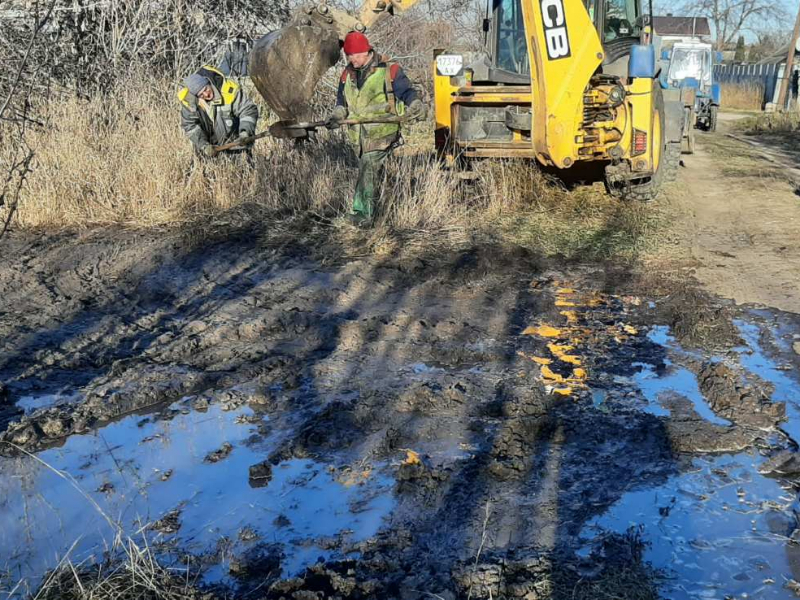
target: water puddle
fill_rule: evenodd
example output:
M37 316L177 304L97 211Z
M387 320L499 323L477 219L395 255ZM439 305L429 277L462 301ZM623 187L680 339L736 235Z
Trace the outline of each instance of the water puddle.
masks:
M761 331L758 326L738 319L735 324L747 345L746 347L737 349L742 366L755 375L773 384L775 389L772 397L773 401L786 403L787 422L782 425L782 429L791 436L793 440L800 443L800 384L785 371L781 369L779 364L767 356L761 345L760 338Z
M31 586L48 569L54 568L70 546L73 563L98 557L114 540L115 530L108 521L120 523L123 534L137 539L138 533L174 510L174 514L149 530L149 542L171 541L177 549L197 555L221 555L221 564L205 574L206 581L229 579L226 557L235 556L259 541L282 545L284 575L291 575L332 552L316 546L315 539L344 535L348 541L359 541L374 535L394 506L392 494L393 479L372 471L344 476L340 470L306 459L290 460L273 467L260 484L251 478L250 467L264 460L271 449L257 432L257 421L249 407L226 413L213 403L206 413L185 410L168 420L133 415L90 435L72 436L62 448L40 452L36 456L61 474L28 457L1 460L0 473L0 570L7 568L15 581L28 578Z
M688 472L657 488L629 493L608 512L590 523L583 534L591 537L605 530L623 532L631 527L638 528L649 545L645 556L655 567L664 571L668 579L664 586L665 598L672 600L745 598L781 599L796 598L793 593L783 587L788 579L800 579L800 546L789 539L797 524L793 511L799 508L795 493L783 488L779 482L759 475L757 469L762 459L752 454L695 459Z
M416 375L431 374L442 374L446 372L445 369L437 366L431 366L424 363L415 363L410 366L411 372Z
M15 404L19 409L23 410L25 414L30 414L42 408L48 408L71 402L76 399L76 395L69 395L65 396L60 394L44 394L42 395L31 395L23 396L16 400Z
M701 392L697 377L692 371L677 364L668 358L663 358L656 364L645 362L635 362L631 365L638 370L632 377L615 377L615 382L622 385L635 385L647 401L643 411L661 417L670 417L671 411L662 404L662 399L673 394L678 394L692 402L695 412L705 420L716 425L725 426L732 425L729 421L716 415ZM697 354L683 349L671 333L669 327L655 325L647 334L647 340L663 349L669 354L677 358L696 358Z
M767 459L756 451L696 458L682 472L660 487L629 492L607 512L588 523L581 535L586 544L577 554L585 556L592 550L592 540L606 531L624 532L632 527L640 531L647 546L645 558L668 576L662 590L668 600L756 598L769 600L797 598L786 584L800 578L800 530L797 516L800 512L796 491L787 483L760 475L759 468ZM700 391L695 374L666 358L660 366L639 362L640 371L632 378L648 401L647 412L661 416L670 414L659 402L661 394L676 392L691 400L698 414L714 424L731 425L712 412ZM742 366L754 374L776 385L773 401L787 403L788 422L783 428L800 441L800 412L795 404L800 397L800 385L767 356L760 344L760 328L740 320L737 325L748 347L736 349ZM649 340L666 348L675 360L689 355L671 335L667 328L658 327L649 332Z
M674 365L669 359L665 359L664 364L666 368L663 372L659 372L654 365L642 363L633 363L641 369L633 378L648 401L648 405L645 411L656 416L670 416L670 411L661 405L660 398L663 394L672 393L677 393L692 401L695 411L704 419L715 424L725 426L732 425L728 420L719 417L712 411L700 390L696 375L687 369Z
M656 326L651 328L646 337L652 342L663 347L676 347L677 345L676 339L671 335L669 326Z

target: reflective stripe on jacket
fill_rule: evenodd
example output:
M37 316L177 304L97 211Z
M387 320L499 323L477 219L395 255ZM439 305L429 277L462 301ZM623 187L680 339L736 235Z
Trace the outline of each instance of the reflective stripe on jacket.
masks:
M181 114L181 127L196 149L200 150L208 144L221 145L236 138L242 131L250 135L255 134L258 117L258 108L244 93L238 83L226 77L214 67L205 66L197 72L208 78L214 90L214 99L208 102L200 100L189 92L184 86L177 94L182 107Z

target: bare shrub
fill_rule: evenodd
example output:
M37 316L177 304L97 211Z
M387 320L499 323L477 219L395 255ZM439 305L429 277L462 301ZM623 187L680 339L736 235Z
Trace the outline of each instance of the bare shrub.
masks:
M280 24L288 15L288 2L284 0L261 2L254 0L235 0L224 2L210 0L55 0L54 8L46 23L47 44L38 46L32 59L59 84L84 97L97 92L111 90L119 80L127 80L130 67L145 69L154 77L181 77L205 61L216 62L226 40L233 38L253 38ZM0 59L6 64L18 51L18 40L30 37L32 20L39 4L12 0L10 10L14 17L0 18Z

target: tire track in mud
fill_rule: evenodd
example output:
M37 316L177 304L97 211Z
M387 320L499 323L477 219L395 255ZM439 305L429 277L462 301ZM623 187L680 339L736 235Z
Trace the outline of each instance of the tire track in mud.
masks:
M362 261L325 271L314 264L223 244L217 251L153 261L120 287L112 269L103 304L72 314L74 330L60 322L31 338L28 330L38 317L23 315L19 333L6 314L0 326L23 345L0 369L12 399L32 389L48 390L51 376L61 385L71 377L78 403L39 410L9 426L1 438L38 453L58 444L68 456L74 441L134 418L153 425L211 411L227 423L218 436L242 427L241 439L214 438L182 475L202 490L204 474L235 465L229 476L265 493L288 493L322 478L315 470L282 488L286 472L304 465L324 465L334 482L363 491L369 500L387 493L376 480L390 480L392 504L376 534L357 540L345 531L323 536L306 533L277 545L239 544L222 580L245 591L255 578L268 597L303 598L311 591L345 598L392 597L415 589L459 597L560 598L583 581L592 582L577 598L589 598L634 585L642 597L656 597L650 572L642 561L643 544L635 534L603 535L589 557L576 556L585 526L633 491L662 485L686 468L693 454L780 445L769 437L784 414L765 383L703 353L678 353L657 339L659 314L647 299L598 291L608 287L600 270L535 274L540 267L528 258L492 250L467 252L444 265L431 259L407 266L393 261ZM661 376L677 366L697 376L700 399L677 393L647 397L645 375ZM330 559L305 571L282 573L275 565L290 565L301 548L319 548ZM178 524L166 534L180 548L180 529L193 527L178 509L186 499L179 496L155 518ZM250 524L258 537L287 526L279 515L272 522ZM218 568L220 552L208 549L197 566ZM722 426L700 415L705 409L730 422ZM196 518L215 507L202 504L191 508ZM158 471L176 477L174 465L162 464ZM115 259L130 265L142 251ZM353 501L348 511L365 510Z

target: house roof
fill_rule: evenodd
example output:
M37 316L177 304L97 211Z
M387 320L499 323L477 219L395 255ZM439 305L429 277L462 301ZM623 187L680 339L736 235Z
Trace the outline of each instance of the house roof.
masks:
M780 51L769 56L757 62L757 64L782 64L786 63L789 51L790 45L786 44ZM795 56L797 56L797 52L796 50Z
M669 35L692 36L711 36L710 26L707 18L703 17L677 17L669 15L667 16L656 16L653 18L654 22L654 27L657 34L662 36Z

